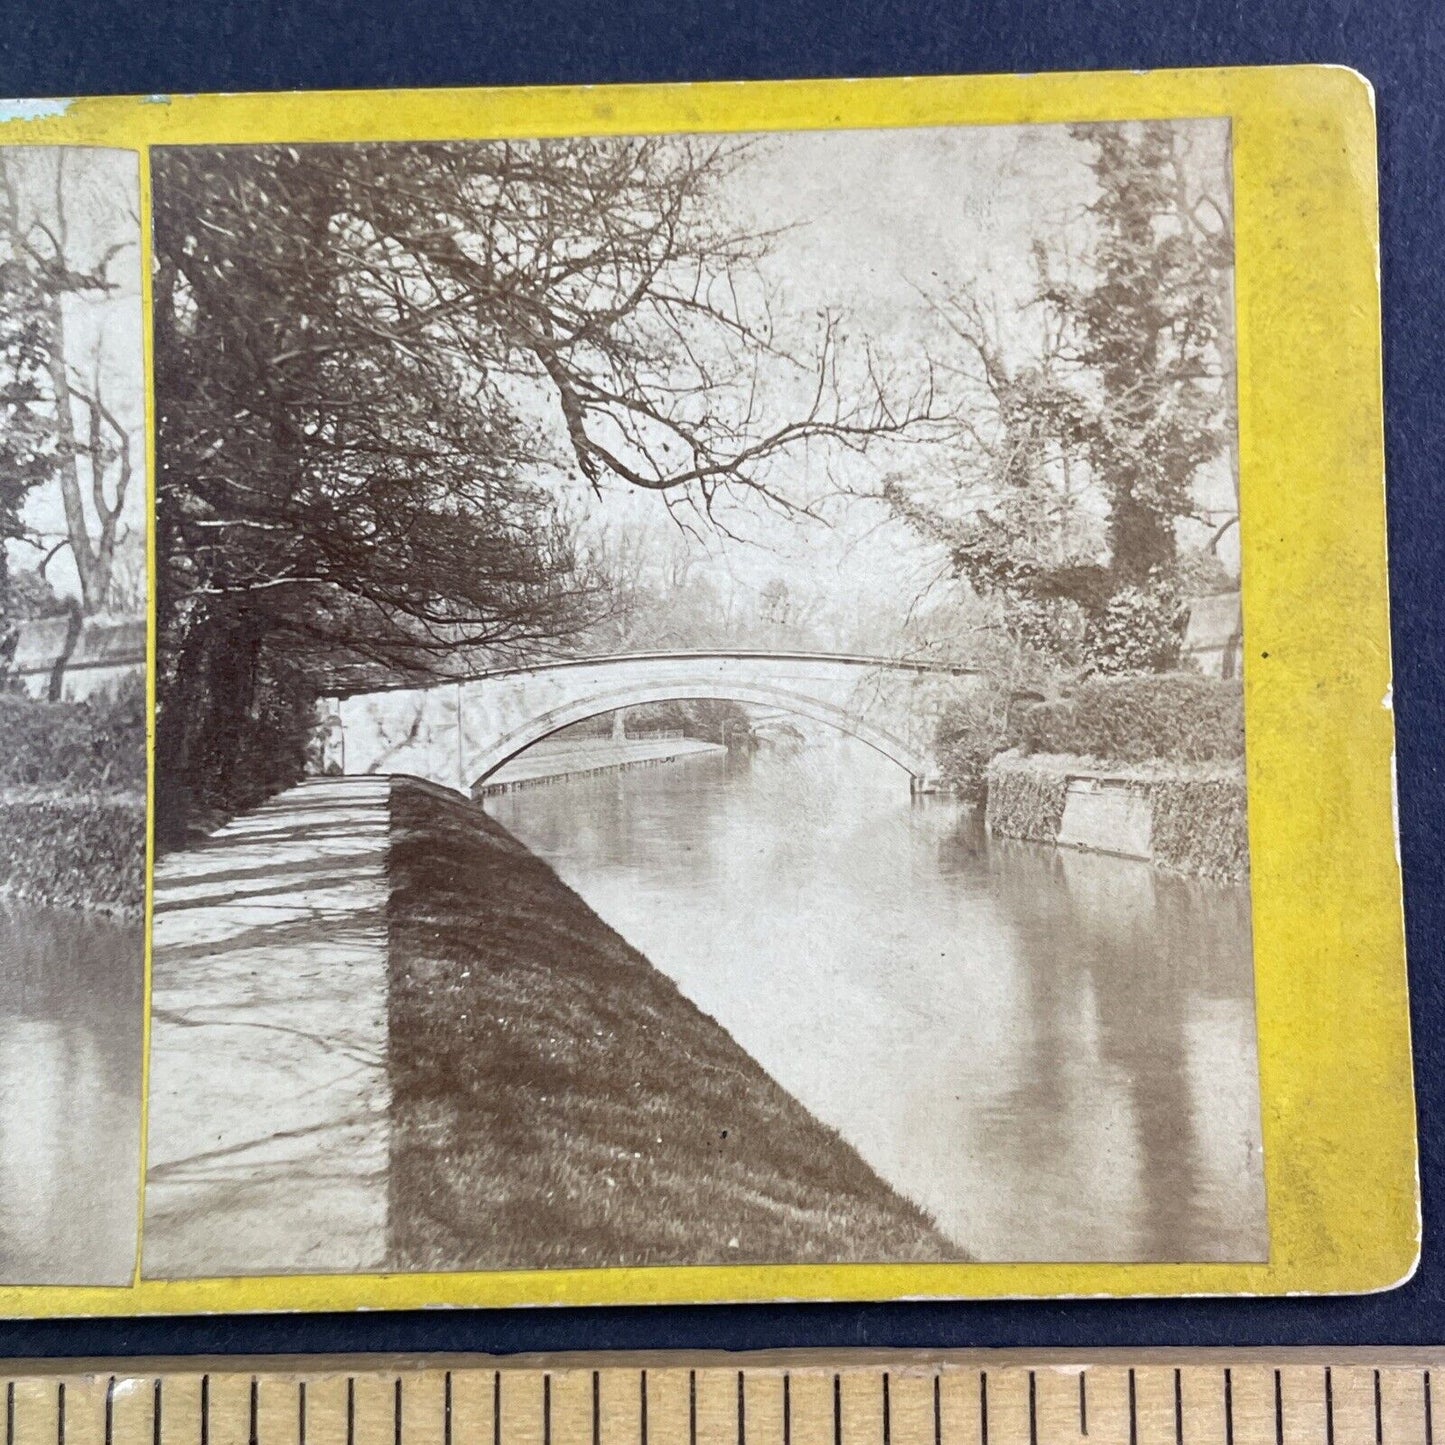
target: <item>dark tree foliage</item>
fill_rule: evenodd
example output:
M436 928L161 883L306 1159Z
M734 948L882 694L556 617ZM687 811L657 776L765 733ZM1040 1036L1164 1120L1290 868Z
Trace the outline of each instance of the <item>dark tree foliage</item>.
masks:
M405 269L389 280L387 247L351 205L348 167L286 151L257 153L161 152L155 170L155 297L158 416L158 610L161 644L159 735L164 772L214 808L243 805L294 777L315 692L360 665L415 671L458 642L504 644L558 633L570 616L570 556L545 497L514 475L521 452L519 420L484 392L484 356L427 345L407 294Z
M67 599L58 594L43 574L33 570L18 570L10 573L3 607L0 612L6 621L15 622L42 619L64 615L68 610Z
M802 413L772 415L759 376L760 358L799 365L774 346L766 307L748 283L765 238L737 235L709 202L736 146L630 138L521 143L159 150L154 155L156 393L158 398L159 726L160 771L209 806L232 809L285 782L301 765L306 710L317 692L391 676L438 677L466 660L554 646L579 633L594 611L593 581L575 556L547 480L643 487L706 512L720 493L743 487L785 506L767 487L767 459L821 441L857 446L911 424L865 383L862 401L838 401L831 322L810 365L818 383Z

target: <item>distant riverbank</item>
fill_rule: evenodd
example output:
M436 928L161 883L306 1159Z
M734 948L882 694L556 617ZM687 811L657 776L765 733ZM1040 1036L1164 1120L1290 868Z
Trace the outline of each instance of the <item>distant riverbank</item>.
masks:
M665 764L727 752L722 745L695 738L670 736L632 739L597 738L546 740L539 742L497 770L473 791L476 798L491 796L563 779Z

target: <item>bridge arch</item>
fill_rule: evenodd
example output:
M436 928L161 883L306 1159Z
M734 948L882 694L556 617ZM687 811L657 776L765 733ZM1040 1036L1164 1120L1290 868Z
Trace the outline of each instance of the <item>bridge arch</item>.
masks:
M538 715L467 756L465 766L471 792L507 762L537 742L573 724L625 708L656 703L683 701L726 701L782 710L831 727L868 745L907 772L916 790L924 785L930 776L930 760L906 741L885 728L818 697L775 686L742 683L731 680L722 684L691 684L675 682L652 686L639 684L592 693Z
M575 722L625 707L668 701L725 700L778 710L827 725L859 739L908 773L915 791L928 791L937 784L932 739L939 710L958 689L975 686L979 673L965 666L856 655L719 650L632 654L559 660L498 669L451 681L350 693L324 699L317 743L325 765L352 774L390 773L418 775L465 793L531 744Z

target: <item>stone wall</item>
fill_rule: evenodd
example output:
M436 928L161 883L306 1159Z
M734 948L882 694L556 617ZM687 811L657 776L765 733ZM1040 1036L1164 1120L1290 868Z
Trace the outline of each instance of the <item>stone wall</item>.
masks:
M7 676L18 681L28 695L42 699L50 697L58 682L57 700L78 701L112 690L129 678L144 675L147 653L147 618L141 614L103 614L82 619L76 614L24 621L18 625L8 665L2 669Z

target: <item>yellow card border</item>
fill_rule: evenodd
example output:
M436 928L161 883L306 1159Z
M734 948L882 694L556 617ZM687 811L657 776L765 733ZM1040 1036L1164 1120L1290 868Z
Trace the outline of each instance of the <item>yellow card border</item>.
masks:
M130 98L0 104L0 144L132 147L141 152L144 300L149 315L149 146L165 144L308 142L1043 123L1142 118L1229 117L1233 129L1247 747L1257 1008L1271 1256L1267 1264L978 1264L737 1266L141 1281L122 1287L0 1287L0 1314L37 1316L480 1305L1367 1292L1406 1280L1418 1261L1420 1227L1401 895L1393 801L1393 730L1386 574L1374 103L1367 81L1344 68L1302 67L993 77ZM153 428L147 486L154 488Z

